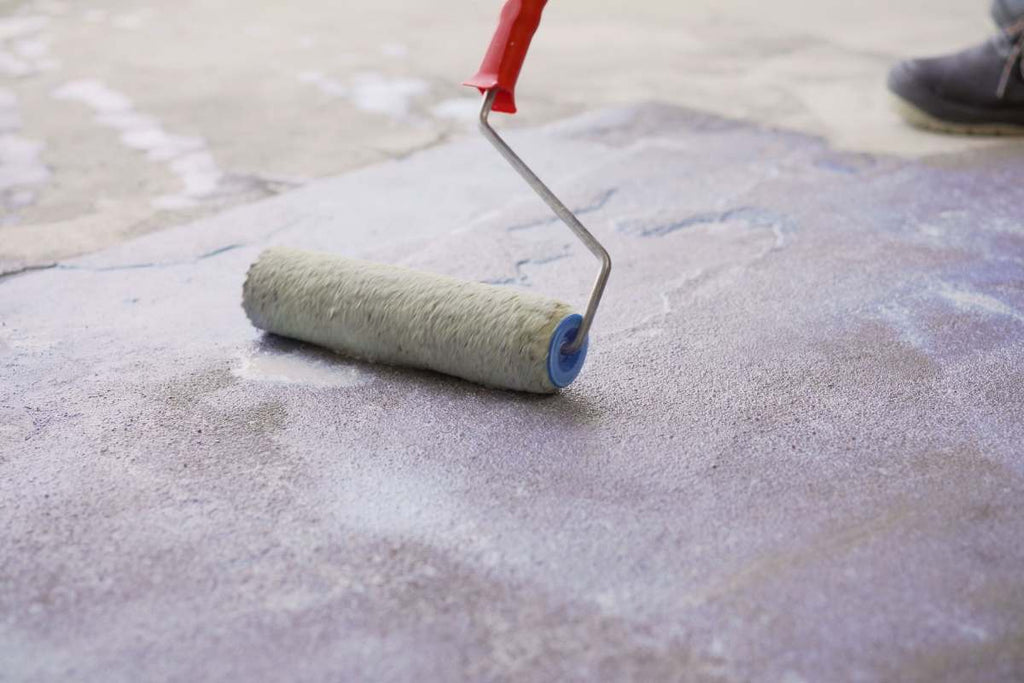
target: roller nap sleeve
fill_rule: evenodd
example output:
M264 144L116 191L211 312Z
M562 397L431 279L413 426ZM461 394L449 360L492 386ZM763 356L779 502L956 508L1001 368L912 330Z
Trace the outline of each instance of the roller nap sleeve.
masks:
M259 329L322 346L352 357L388 364L430 369L486 385L536 393L553 393L575 380L586 358L586 346L571 355L563 350L579 328L581 318L564 302L511 288L459 280L445 276L325 254L275 247L263 252L249 270L243 289L243 307L251 322Z

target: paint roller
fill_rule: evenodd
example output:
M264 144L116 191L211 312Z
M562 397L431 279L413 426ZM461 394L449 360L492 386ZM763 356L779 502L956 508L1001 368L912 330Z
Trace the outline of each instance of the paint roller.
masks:
M252 324L265 331L319 345L348 356L373 362L429 369L490 386L537 393L554 393L572 383L582 369L588 350L588 335L612 266L607 251L494 130L488 122L491 111L515 114L515 85L547 0L506 0L499 23L479 71L464 84L478 88L484 98L479 118L480 131L555 213L602 263L583 316L561 301L504 286L475 283L394 266L281 247L266 249L249 269L243 289L243 307Z

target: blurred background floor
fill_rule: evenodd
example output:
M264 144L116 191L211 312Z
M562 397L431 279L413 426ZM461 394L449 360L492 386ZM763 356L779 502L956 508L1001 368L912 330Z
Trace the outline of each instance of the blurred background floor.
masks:
M496 22L499 0L466 0L280 3L236 0L111 0L86 2L0 0L0 275L96 250L140 234L295 187L308 181L410 153L471 132L478 99L458 82L474 72ZM520 116L505 125L535 124L609 104L656 100L823 136L840 149L918 156L951 153L1000 141L935 136L909 129L891 112L883 78L891 62L904 56L951 50L990 33L986 4L950 0L903 2L785 0L769 3L734 0L558 0L550 3L520 86Z

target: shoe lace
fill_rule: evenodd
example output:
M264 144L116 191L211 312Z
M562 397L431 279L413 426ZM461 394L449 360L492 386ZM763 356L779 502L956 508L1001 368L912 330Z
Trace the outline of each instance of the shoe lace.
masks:
M1004 30L1004 34L1011 47L1007 56L996 92L996 96L1000 99L1004 98L1015 69L1019 71L1022 79L1024 79L1024 34L1024 18Z

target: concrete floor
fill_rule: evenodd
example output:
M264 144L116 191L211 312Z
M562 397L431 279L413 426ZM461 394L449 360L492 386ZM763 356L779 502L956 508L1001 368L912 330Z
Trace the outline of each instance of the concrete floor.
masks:
M607 244L617 263L582 378L560 397L540 398L496 391L427 373L350 362L256 333L240 310L244 271L264 245L287 244L403 264L477 280L502 281L582 303L596 264L481 140L457 143L345 175L0 284L0 589L0 660L6 681L261 680L1017 681L1024 672L1024 242L1020 221L1021 156L998 150L925 163L834 150L819 140L663 106L600 111L513 139Z
M583 303L596 264L468 125L474 102L454 84L475 67L498 3L471 3L437 20L438 3L301 4L0 2L0 179L0 263L0 438L0 681L259 680L1018 681L1024 678L1024 250L1021 144L925 135L905 128L888 112L880 80L894 56L968 42L986 32L984 8L965 3L781 3L702 2L552 2L522 87L523 119L504 120L514 144L607 244L616 264L581 379L559 397L541 398L496 391L424 372L369 366L256 333L239 307L245 269L266 244L306 247L513 285Z
M358 3L255 3L250 0L149 2L114 0L84 4L53 0L0 0L0 273L84 253L148 232L302 185L308 181L403 155L466 133L472 122L474 97L458 83L474 71L494 25L498 2L380 0ZM821 135L842 148L920 156L991 144L909 131L890 110L883 84L886 69L897 57L944 50L976 40L991 30L983 5L965 2L848 2L705 0L681 3L664 0L560 0L550 5L521 88L521 124L542 122L609 104L655 100Z

